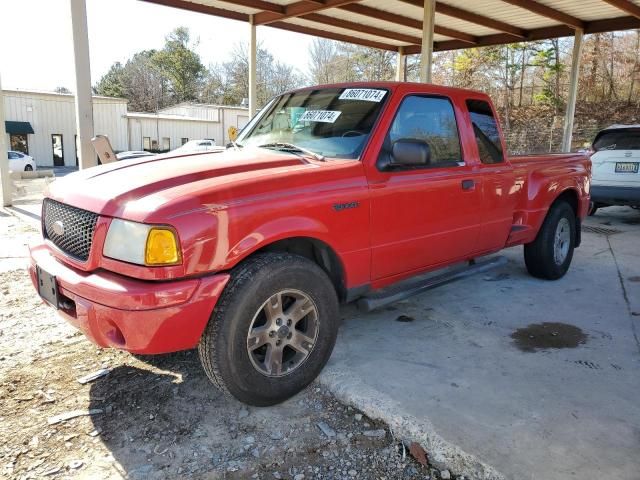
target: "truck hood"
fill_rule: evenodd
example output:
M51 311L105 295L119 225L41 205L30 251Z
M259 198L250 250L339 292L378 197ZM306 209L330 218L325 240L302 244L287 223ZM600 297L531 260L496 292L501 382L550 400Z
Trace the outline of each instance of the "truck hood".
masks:
M127 160L91 168L70 174L53 182L50 186L47 196L61 202L100 214L112 216L120 216L126 204L159 194L165 190L170 197L170 190L196 183L201 186L205 181L212 190L223 181L246 181L249 177L284 174L291 169L311 167L312 162L291 154L261 149L248 149L208 152L182 156L164 155Z

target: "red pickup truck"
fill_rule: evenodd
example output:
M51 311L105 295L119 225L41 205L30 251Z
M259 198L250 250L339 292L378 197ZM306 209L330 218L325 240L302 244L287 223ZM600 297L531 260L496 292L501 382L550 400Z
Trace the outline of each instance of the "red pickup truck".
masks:
M182 155L168 154L119 162L80 171L52 183L44 201L42 213L43 242L31 248L31 277L40 295L98 345L146 355L197 347L206 373L220 389L251 405L271 405L292 396L315 378L331 355L339 323L338 303L359 300L365 310L465 275L451 265L466 264L471 271L486 267L475 259L523 243L526 268L535 277L554 280L564 275L580 242L580 225L589 207L590 160L579 154L548 155L507 158L499 124L489 98L481 93L426 84L382 82L332 85L300 89L274 98L256 115L226 151ZM449 268L433 277L424 273Z

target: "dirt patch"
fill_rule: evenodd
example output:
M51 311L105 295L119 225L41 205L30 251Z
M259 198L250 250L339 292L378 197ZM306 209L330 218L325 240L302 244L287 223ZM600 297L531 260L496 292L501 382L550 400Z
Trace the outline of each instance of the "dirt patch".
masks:
M154 357L135 357L125 352L97 348L40 302L25 270L27 252L25 244L37 237L38 231L21 225L15 217L1 217L0 222L0 473L0 478L18 479L35 478L165 479L171 478L242 479L302 479L367 478L408 479L441 478L440 471L412 460L408 447L397 441L387 426L338 401L326 391L314 385L284 404L268 408L248 407L220 394L206 378L194 351ZM101 369L108 369L108 374L84 384L77 380ZM57 422L54 418L69 412L85 414Z
M517 348L524 352L534 352L538 350L570 348L575 348L587 342L588 336L578 327L572 325L561 323L545 322L538 324L532 324L514 331L511 336Z

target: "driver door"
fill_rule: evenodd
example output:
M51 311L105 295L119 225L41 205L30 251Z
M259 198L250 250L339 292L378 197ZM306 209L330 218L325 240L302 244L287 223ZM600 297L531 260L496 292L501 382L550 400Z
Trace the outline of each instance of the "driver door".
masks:
M428 143L430 154L429 164L417 166L394 165L381 171L380 166L390 161L378 162L375 173L370 178L371 211L372 279L377 280L427 269L470 257L476 246L480 227L481 199L480 177L464 159L454 104L447 96L408 95L403 98L389 129L380 156L392 155L393 144L399 140L420 141Z

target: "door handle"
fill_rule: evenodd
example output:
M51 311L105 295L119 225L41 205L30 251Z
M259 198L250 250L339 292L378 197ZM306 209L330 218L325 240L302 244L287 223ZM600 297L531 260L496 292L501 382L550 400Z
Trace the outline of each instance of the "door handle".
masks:
M472 179L468 179L466 180L462 180L461 184L463 190L472 190L475 186L475 181Z

